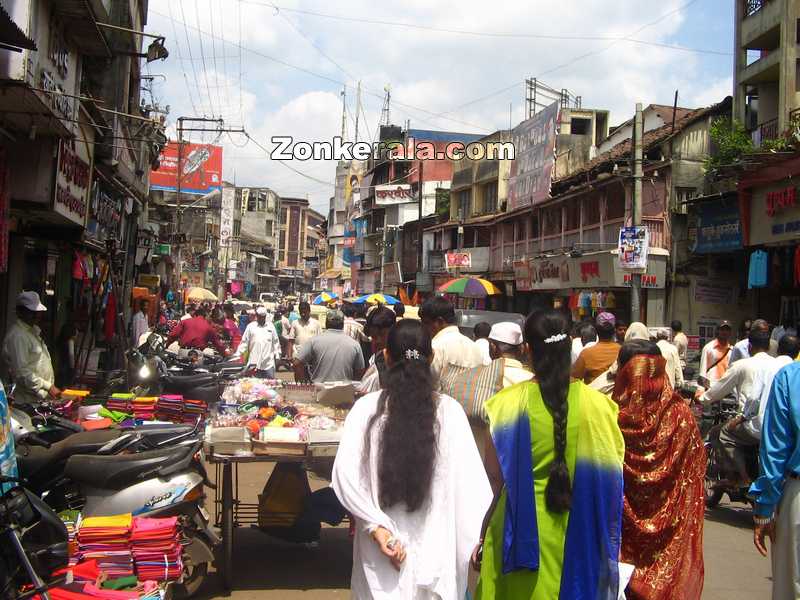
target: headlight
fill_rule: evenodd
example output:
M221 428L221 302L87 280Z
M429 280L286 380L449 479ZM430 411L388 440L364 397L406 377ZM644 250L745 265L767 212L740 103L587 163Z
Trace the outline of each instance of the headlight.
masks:
M140 379L145 380L149 378L152 374L152 372L150 368L147 364L144 364L140 369L138 373L140 378Z

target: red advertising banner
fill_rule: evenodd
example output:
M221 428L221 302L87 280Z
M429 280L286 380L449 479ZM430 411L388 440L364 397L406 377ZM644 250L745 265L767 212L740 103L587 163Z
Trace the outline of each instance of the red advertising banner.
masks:
M199 144L184 142L183 147L181 193L203 195L221 187L222 175L222 147L205 144ZM177 191L178 172L178 143L170 140L164 148L159 158L160 166L158 170L151 171L150 184L151 189L167 191Z

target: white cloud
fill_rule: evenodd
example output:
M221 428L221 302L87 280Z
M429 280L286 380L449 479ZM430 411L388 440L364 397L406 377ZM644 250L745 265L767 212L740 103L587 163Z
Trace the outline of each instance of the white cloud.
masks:
M354 77L362 79L366 124L361 120L360 131L375 134L386 83L392 86L392 121L403 124L409 118L413 127L485 133L509 126L509 103L514 125L523 117L524 78L538 76L557 89L565 88L582 97L583 106L611 109L613 123L629 118L636 102L669 104L678 88L682 105L711 105L730 93L730 60L626 42L471 36L329 19L283 10L277 12L264 0L150 0L149 28L165 35L172 56L164 63L154 63L149 69L166 74L168 82L157 86L162 103L172 105L171 117L192 114L191 95L198 112L222 114L229 125L242 125L265 146L271 135L291 135L304 140L328 139L339 132L341 121L340 82L347 82L351 116L355 111ZM449 29L579 36L625 36L685 4L683 0L644 3L637 0L556 2L507 1L487 4L484 0L447 1L411 0L400 5L378 4L365 0L320 4L302 0L274 0L281 7L367 19L409 23ZM225 137L225 176L247 184L271 186L283 195L310 196L317 208L324 208L333 190L258 157L264 153L251 144L241 149ZM637 39L673 44L685 26L693 25L685 11L680 11L635 34ZM293 161L291 166L317 178L333 183L334 164ZM210 34L213 20L217 66L215 70L210 35L203 37L204 67L195 26ZM730 41L697 40L697 46L727 49ZM459 107L510 85L509 90L483 101ZM239 76L239 14L240 9L242 50L241 87ZM222 99L205 83L207 74L211 86L220 81ZM188 59L187 32L190 38L194 68ZM181 7L190 28L183 28ZM299 68L283 66L281 60Z

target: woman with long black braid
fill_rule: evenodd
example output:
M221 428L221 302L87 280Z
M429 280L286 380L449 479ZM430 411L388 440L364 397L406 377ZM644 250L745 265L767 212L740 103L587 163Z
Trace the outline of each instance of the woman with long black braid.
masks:
M477 599L548 600L586 598L617 598L619 583L618 560L623 499L622 466L625 446L617 421L617 406L606 396L589 388L581 381L571 379L571 345L569 324L561 312L550 310L533 313L526 321L524 333L536 379L504 389L485 404L492 434L486 449L487 468L495 497L484 521L482 539L472 557L481 574L477 591Z
M385 356L387 369L382 391L370 393L359 399L347 418L333 470L332 486L343 505L355 517L356 531L353 552L352 597L358 599L425 599L464 600L467 584L470 555L479 538L481 522L491 500L491 489L463 409L454 399L436 392L430 365L433 357L430 338L417 320L402 320L389 331Z

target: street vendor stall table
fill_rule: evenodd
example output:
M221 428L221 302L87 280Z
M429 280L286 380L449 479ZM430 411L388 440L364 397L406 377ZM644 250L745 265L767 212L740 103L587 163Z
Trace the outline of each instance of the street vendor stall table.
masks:
M304 432L302 441L297 441L298 437L284 434L297 433L290 422L277 427L264 426L260 429L228 425L243 422L236 415L237 400L244 409L252 412L253 391L257 390L270 407L254 413L257 418L264 410L273 414L291 407L300 408L301 414L296 410L295 425L310 413L325 412L336 417L336 422L341 424L347 411L345 407L353 403L353 387L350 382L310 385L283 384L275 388L275 395L265 391L255 379L236 384L240 387L231 393L225 392L218 408L224 413L216 422L212 416L206 436L205 459L215 467L214 522L220 529L222 539L218 555L217 569L227 590L231 590L233 579L233 552L237 528L256 527L266 531L292 529L299 514L295 512L280 512L289 509L281 498L276 500L277 508L271 505L274 478L275 490L280 489L288 477L297 488L302 483L303 493L310 493L306 471L324 474L325 479L330 476L341 433L340 426L327 429L316 429L312 420L305 422L310 428ZM243 502L240 497L239 464L274 464L273 471L257 503ZM335 421L329 417L318 417L330 424Z
M338 443L309 444L305 455L300 456L288 454L267 454L247 456L221 455L212 452L207 455L206 460L215 466L217 487L215 491L214 505L216 526L220 528L222 540L217 567L226 590L232 590L233 574L233 552L236 528L258 525L259 519L259 503L243 503L239 498L239 487L238 466L243 463L296 464L307 465L312 462L333 462L338 448Z

